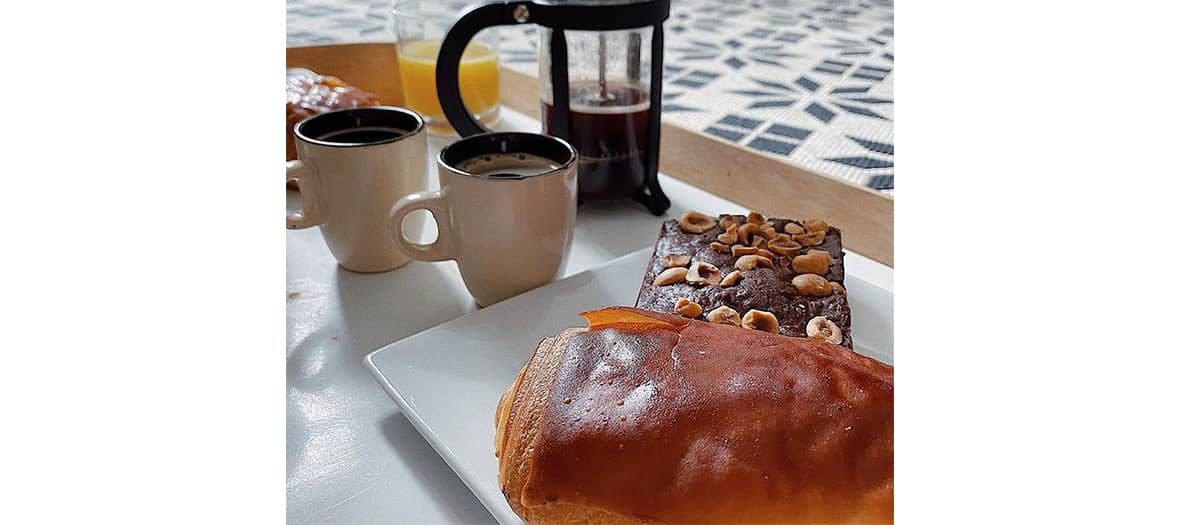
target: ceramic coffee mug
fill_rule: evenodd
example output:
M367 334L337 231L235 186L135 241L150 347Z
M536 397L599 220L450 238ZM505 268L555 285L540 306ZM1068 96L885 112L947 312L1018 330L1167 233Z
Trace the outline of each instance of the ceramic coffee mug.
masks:
M499 132L470 136L442 149L437 160L441 191L412 194L400 200L391 212L390 227L395 242L409 257L424 261L456 260L465 285L478 304L486 306L551 281L561 274L572 242L577 198L577 154L571 145L558 138L532 133ZM401 224L411 211L429 210L438 225L438 238L434 243L425 245L412 242L401 235Z
M357 272L383 272L402 266L410 260L391 242L387 222L391 207L402 196L427 189L427 146L424 120L414 111L393 107L371 107L332 111L308 118L293 128L299 160L287 163L287 180L299 186L303 209L287 214L287 228L296 230L318 225L331 252L342 267ZM411 231L421 231L422 220L407 225Z

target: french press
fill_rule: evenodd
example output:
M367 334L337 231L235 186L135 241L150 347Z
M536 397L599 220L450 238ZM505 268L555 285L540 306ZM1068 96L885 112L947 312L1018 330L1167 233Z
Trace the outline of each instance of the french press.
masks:
M441 106L452 127L463 137L488 131L468 111L460 96L458 77L460 58L468 43L479 31L492 26L532 23L540 26L538 52L540 97L543 132L568 140L579 153L578 195L581 201L635 199L659 216L671 206L658 184L663 45L663 23L669 16L670 0L614 0L528 1L491 1L468 9L450 29L441 45L436 68L436 83Z

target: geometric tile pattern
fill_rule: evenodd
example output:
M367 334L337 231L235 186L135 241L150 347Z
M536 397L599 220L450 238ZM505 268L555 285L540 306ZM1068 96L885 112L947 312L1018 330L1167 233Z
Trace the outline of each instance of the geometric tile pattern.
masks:
M685 127L768 154L801 167L889 193L893 192L893 2L889 0L673 0L672 15L665 25L664 117ZM287 0L288 46L343 42L393 41L387 29L388 0ZM531 26L500 28L502 66L536 74L536 30ZM470 1L438 0L450 4L457 14Z

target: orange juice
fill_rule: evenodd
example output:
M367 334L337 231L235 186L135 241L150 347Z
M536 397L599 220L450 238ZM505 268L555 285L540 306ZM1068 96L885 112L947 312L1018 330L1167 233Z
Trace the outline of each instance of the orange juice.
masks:
M423 116L427 121L446 122L438 97L435 79L437 57L441 44L438 40L398 43L398 64L406 105ZM498 55L490 46L477 42L471 42L462 55L459 68L459 81L462 100L471 114L480 116L499 107L499 94Z

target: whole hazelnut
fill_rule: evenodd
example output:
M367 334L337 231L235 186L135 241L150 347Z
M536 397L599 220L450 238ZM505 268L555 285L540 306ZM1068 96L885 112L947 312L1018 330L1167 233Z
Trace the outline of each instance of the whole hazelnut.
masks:
M829 296L832 292L832 288L829 281L820 275L809 273L796 275L792 280L792 284L801 294L811 296Z
M832 263L832 257L827 251L821 250L811 250L807 253L794 257L791 263L792 269L799 273L812 273L821 275L825 275L828 271Z
M656 276L653 282L656 286L666 286L684 281L688 273L688 269L683 267L672 267L664 270Z

